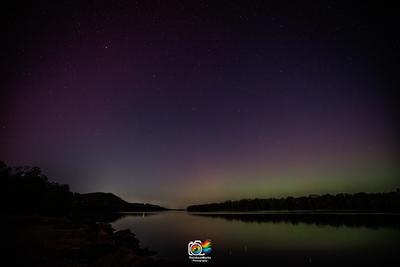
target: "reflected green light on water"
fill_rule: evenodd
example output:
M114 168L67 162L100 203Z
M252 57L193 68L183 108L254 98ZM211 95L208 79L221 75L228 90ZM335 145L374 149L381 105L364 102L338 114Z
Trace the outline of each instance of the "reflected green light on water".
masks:
M386 257L393 255L393 249L400 246L400 228L389 228L381 227L376 229L359 226L344 226L318 225L310 223L270 222L246 222L238 220L227 220L223 218L216 218L192 215L185 212L166 212L158 214L137 216L126 216L113 223L114 229L124 229L129 228L136 234L142 245L156 251L161 258L182 261L186 260L187 243L192 240L199 240L212 239L214 258L224 258L230 259L230 255L235 255L236 259L250 257L255 258L264 254L270 256L296 252L305 257L309 255L323 255L320 257L332 257L329 253L338 257L347 257L351 260L357 260L357 253L373 251L379 252ZM370 256L367 252L365 257Z

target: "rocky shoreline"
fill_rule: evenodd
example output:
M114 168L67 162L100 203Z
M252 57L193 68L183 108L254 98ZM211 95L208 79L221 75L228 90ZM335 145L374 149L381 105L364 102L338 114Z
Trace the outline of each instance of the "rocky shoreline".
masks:
M155 253L140 247L139 241L130 230L115 231L110 224L104 223L78 223L66 218L31 216L12 216L6 218L7 231L6 236L6 256L10 258L10 262L16 264L11 266L72 266L76 267L91 266L97 267L114 266L164 266L165 262L153 258Z

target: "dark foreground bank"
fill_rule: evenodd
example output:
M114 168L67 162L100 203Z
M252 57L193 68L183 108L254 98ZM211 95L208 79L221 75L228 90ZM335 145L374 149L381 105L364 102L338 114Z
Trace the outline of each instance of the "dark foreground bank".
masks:
M2 246L2 250L6 256L7 266L72 266L76 267L91 266L155 266L166 265L152 258L153 253L139 246L139 241L130 230L114 231L109 224L100 222L110 222L123 215L118 212L147 211L163 211L168 209L159 206L146 203L128 203L114 194L101 192L84 194L71 192L68 185L63 185L48 180L38 167L9 167L0 161L0 178L2 187L1 204L5 225Z
M130 230L125 230L115 231L108 223L78 223L66 218L30 216L7 216L5 220L7 229L5 243L6 261L11 263L7 266L75 266L79 267L84 266L94 266L98 267L107 266L164 266L165 262L156 260L152 257L155 253L140 247L139 241Z

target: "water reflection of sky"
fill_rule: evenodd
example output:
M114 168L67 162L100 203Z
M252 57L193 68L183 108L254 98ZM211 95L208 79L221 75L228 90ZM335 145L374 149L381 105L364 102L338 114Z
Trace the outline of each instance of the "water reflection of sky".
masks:
M377 263L381 260L390 261L397 260L395 250L400 244L400 228L386 227L373 228L362 226L344 226L321 225L299 222L295 224L287 221L278 222L264 221L253 222L227 219L220 217L196 216L183 212L166 212L157 214L135 214L136 216L127 215L114 222L113 227L117 229L129 228L136 234L142 245L158 252L158 257L182 263L187 263L187 243L192 240L198 240L211 239L213 248L212 258L214 263L232 263L265 261L265 256L268 255L266 262L288 264L306 264L318 262L328 265L333 263L340 264L358 263L363 260L367 264Z

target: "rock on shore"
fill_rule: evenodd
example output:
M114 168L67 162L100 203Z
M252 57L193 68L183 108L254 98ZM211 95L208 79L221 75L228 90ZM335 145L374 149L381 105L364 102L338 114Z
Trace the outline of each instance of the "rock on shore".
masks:
M125 266L160 266L161 261L157 261L151 256L155 254L146 249L140 248L139 241L130 230L115 231L110 224L102 223L92 223L88 224L76 223L70 220L63 218L51 218L30 216L32 217L15 217L5 219L9 230L6 235L6 241L9 245L6 249L7 255L16 264L13 266L92 266L96 267Z

